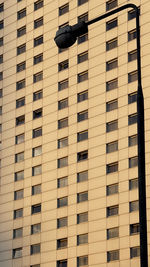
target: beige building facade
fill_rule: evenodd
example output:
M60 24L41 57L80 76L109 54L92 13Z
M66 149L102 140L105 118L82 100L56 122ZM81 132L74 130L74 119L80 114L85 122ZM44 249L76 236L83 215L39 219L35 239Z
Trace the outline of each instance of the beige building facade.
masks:
M0 0L0 154L0 267L133 267L140 267L139 246L139 219L137 153L137 110L136 106L137 88L137 79L135 15L133 10L127 10L89 26L89 33L79 37L77 43L68 49L62 50L58 49L54 41L54 37L58 28L68 24L72 25L82 20L90 20L112 9L128 3L133 3L139 6L140 18L141 42L142 80L145 104L145 134L148 241L149 245L150 219L150 104L150 0L112 0L108 1L104 0Z

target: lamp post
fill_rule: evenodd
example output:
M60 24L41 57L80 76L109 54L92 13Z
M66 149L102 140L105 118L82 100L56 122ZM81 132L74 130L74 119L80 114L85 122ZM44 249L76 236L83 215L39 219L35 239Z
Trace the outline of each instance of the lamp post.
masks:
M141 74L141 69L140 36L139 15L139 11L137 6L133 4L127 4L122 6L104 14L90 21L86 22L82 21L72 26L67 26L58 30L54 39L56 44L60 48L67 48L73 45L76 41L79 36L83 34L88 32L88 26L94 23L126 9L130 8L134 9L136 16L136 27L137 59L137 69L138 79L137 100L137 120L138 130L137 128L138 134L138 181L139 203L139 213L140 235L140 267L148 267L148 259L147 236L147 230L146 207L146 193L145 170L145 148L144 125L144 101L142 89Z

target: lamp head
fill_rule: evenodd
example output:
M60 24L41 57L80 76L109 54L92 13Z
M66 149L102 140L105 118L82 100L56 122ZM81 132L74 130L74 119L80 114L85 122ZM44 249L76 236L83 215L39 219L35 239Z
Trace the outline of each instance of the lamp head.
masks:
M88 32L88 28L86 23L83 21L80 22L72 26L68 25L64 27L59 29L56 33L54 40L56 44L59 48L67 48L73 45L76 41L78 36L79 36L83 34Z

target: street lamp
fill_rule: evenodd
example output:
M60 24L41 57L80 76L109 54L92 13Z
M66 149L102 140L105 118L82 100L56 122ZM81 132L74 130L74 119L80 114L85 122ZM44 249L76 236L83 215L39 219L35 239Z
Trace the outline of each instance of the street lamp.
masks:
M139 11L137 6L133 4L127 4L104 14L90 21L86 22L82 21L72 26L66 26L58 30L54 39L56 44L59 48L67 48L73 45L76 41L79 36L83 34L88 32L88 26L94 23L110 16L126 9L130 8L134 9L136 16L136 26L137 58L137 69L138 79L137 100L137 120L138 130L137 128L138 134L138 181L139 203L139 213L140 235L140 263L141 267L148 267L148 259L147 236L147 230L146 207L146 193L145 170L145 148L144 125L144 101L142 89L141 76L141 69L140 36L139 15Z

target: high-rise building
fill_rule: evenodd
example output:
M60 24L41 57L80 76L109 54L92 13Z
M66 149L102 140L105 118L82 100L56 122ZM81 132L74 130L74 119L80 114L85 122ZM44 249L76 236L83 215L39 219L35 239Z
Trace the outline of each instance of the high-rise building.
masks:
M54 41L55 34L58 29L68 24L72 25L82 20L87 21L107 12L112 9L131 2L138 6L140 14L142 78L145 106L146 179L147 193L147 210L148 232L150 228L150 212L148 199L150 198L150 69L150 1L146 0L54 0L0 0L0 181L0 267L119 267L140 267L139 215L137 155L137 63L135 11L131 10L125 10L108 18L89 26L89 32L79 37L76 44L67 49L58 49Z

